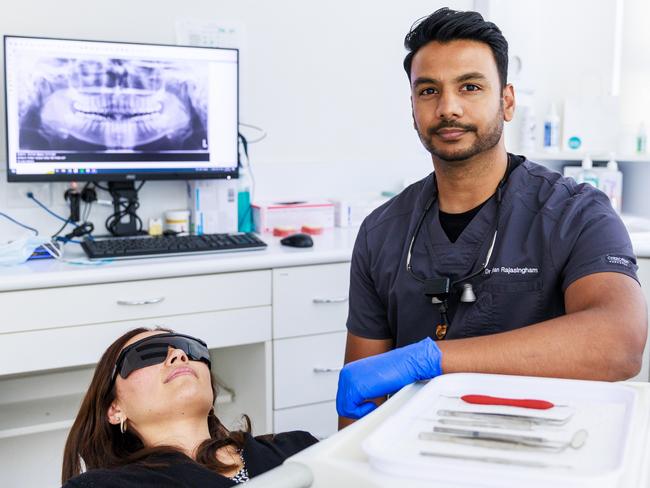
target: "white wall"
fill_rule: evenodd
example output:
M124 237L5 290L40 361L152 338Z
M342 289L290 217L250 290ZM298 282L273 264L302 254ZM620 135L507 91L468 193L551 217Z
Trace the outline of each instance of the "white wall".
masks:
M647 26L650 16L650 3L646 0L619 0L623 13L620 50L620 65L618 70L615 61L616 47L615 25L618 0L479 0L477 4L488 18L499 25L509 42L511 55L520 55L523 59L522 77L511 79L520 100L524 99L523 92L530 91L534 93L532 101L538 119L538 150L542 143L542 121L551 102L556 102L560 108L564 99L587 95L593 96L596 109L594 115L606 141L603 145L621 157L620 167L624 175L623 212L650 217L650 202L647 198L647 188L650 183L650 153L646 162L625 161L625 156L633 155L636 132L643 121L650 132L650 32ZM519 151L520 110L505 132L510 150ZM617 112L611 115L604 109L606 99L614 94L616 74L620 75L617 99L614 100ZM556 169L561 169L562 163L548 164Z
M621 122L628 133L635 134L640 123L644 122L648 131L650 129L650 4L647 0L624 0L624 15L623 46L621 60L621 67L623 75L621 81Z
M9 34L161 43L175 43L175 21L180 18L236 22L244 27L245 39L241 56L241 121L261 126L268 132L268 137L250 148L257 179L257 193L262 198L292 198L302 196L340 196L358 192L397 188L405 176L412 180L431 171L430 159L421 146L412 127L407 80L401 65L404 54L403 38L413 22L444 4L439 1L412 0L408 2L283 0L268 1L162 0L113 0L109 2L22 0L4 7L0 20L0 34ZM150 182L143 188L141 214L144 218L184 205L184 185L177 182L168 183ZM58 223L27 201L8 196L4 171L0 176L0 210L39 226L45 231L55 230ZM65 213L62 197L65 184L52 185L52 202L58 212ZM457 0L448 3L453 8L470 9L474 3L470 0ZM108 209L98 208L92 212L101 229ZM15 233L15 227L0 220L0 237ZM3 117L0 126L0 161L5 159Z
M403 2L361 0L318 2L311 0L240 1L206 0L116 0L109 2L24 0L4 6L0 21L0 34L12 34L160 43L174 43L177 18L233 21L244 27L241 73L241 121L264 127L269 137L251 147L259 198L299 198L307 196L340 196L398 189L403 179L413 180L429 172L432 166L412 127L407 80L402 68L404 35L415 20L444 5L441 1L412 0ZM583 91L605 94L611 86L613 55L613 13L616 0L456 0L447 4L453 8L470 9L483 6L508 37L512 53L524 56L524 73L515 83L517 89L534 89L538 118L544 115L549 101ZM619 119L613 125L624 131L627 124L635 127L645 117L650 130L650 69L647 62L650 49L650 30L646 27L650 6L647 0L625 0ZM49 233L59 224L27 200L15 197L17 185L8 193L4 170L4 118L0 118L0 209ZM177 182L150 182L143 188L140 213L145 219L184 205L184 184ZM624 165L626 188L625 210L650 215L650 204L642 197L650 175L648 164ZM55 210L66 213L62 198L65 184L50 185ZM506 133L508 147L517 151L517 117ZM16 227L0 219L0 241L16 233ZM97 207L92 215L101 230L109 210ZM244 129L252 138L257 134Z
M492 0L486 3L487 17L501 28L509 43L510 57L518 56L522 61L522 70L520 76L511 76L510 81L514 86L520 102L524 102L524 92L532 93L535 112L540 123L546 114L552 101L560 112L566 99L590 95L599 101L611 95L614 60L614 17L616 10L616 0L571 0L562 2L558 0ZM515 120L507 134L512 150L518 150L519 135L518 130L519 120ZM617 130L619 121L604 118L602 124ZM538 150L542 145L543 125L538 123Z
M621 102L620 123L621 136L629 143L637 133L639 124L643 122L650 133L650 3L646 0L624 0L624 24L621 63L621 83L620 98ZM623 169L628 177L624 181L624 210L650 218L650 200L648 196L648 186L650 186L650 163L625 163Z

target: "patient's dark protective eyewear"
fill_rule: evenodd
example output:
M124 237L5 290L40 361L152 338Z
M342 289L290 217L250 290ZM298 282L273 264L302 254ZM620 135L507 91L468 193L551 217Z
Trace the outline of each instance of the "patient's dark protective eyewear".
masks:
M205 362L210 369L211 365L208 347L202 340L187 335L172 333L165 333L144 338L124 348L118 356L112 377L113 384L118 374L125 379L135 370L164 362L167 358L170 347L182 350L190 360Z

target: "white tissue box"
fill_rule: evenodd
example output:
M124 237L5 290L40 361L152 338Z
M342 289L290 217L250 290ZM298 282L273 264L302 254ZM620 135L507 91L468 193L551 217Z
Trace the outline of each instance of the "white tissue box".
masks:
M188 207L190 211L190 233L197 235L217 233L226 233L237 232L238 228L237 215L237 180L190 180L187 185Z

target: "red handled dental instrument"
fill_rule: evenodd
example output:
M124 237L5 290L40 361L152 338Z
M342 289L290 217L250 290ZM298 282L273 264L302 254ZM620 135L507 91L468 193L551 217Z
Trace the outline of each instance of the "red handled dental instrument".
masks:
M467 403L473 404L488 405L509 406L542 410L546 410L558 406L551 402L543 400L533 399L521 399L497 397L486 395L468 394L460 397L460 399Z

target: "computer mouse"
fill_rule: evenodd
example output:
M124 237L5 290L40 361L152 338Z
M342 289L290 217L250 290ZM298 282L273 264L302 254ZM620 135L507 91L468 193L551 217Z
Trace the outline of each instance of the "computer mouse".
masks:
M281 244L286 246L295 247L305 248L313 246L313 240L311 236L307 234L301 233L293 234L281 239Z

